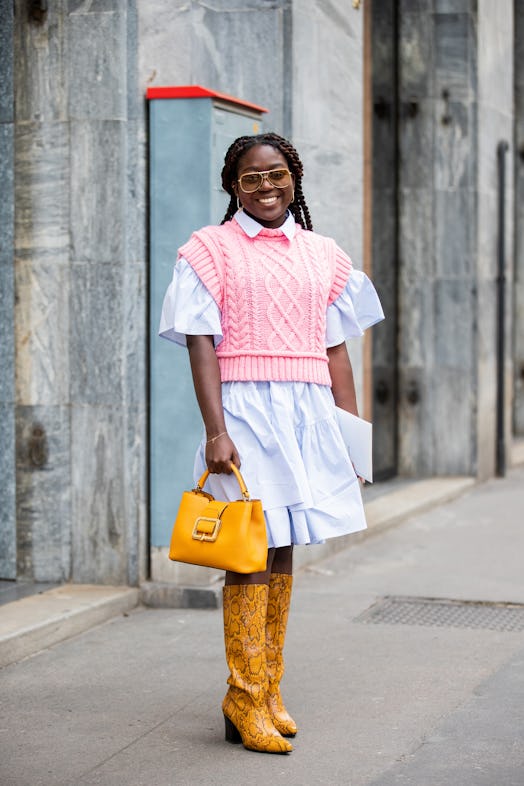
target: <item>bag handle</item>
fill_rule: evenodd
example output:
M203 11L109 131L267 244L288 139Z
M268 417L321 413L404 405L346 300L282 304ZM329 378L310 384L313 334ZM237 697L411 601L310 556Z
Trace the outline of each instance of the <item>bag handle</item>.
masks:
M250 501L250 496L248 491L244 480L240 472L234 464L230 461L230 466L237 479L244 501ZM210 473L208 469L206 469L200 478L194 490L201 493L204 485L208 478Z

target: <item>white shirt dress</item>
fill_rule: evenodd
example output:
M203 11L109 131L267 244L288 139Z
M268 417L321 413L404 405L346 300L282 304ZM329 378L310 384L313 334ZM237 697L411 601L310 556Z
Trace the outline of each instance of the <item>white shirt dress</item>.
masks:
M339 431L331 387L317 383L262 381L227 381L222 383L222 399L227 430L240 455L242 473L252 498L261 498L265 514L269 547L320 543L326 539L366 529L360 486ZM176 263L172 280L165 295L159 330L160 336L186 347L186 335L213 335L216 347L222 339L220 310L205 286L186 260L181 258ZM361 336L364 330L384 318L378 296L371 282L363 272L353 269L344 290L327 309L326 328L326 347L337 346L349 338ZM218 499L235 500L240 496L235 476L212 474L206 484L206 489ZM240 210L234 218L250 237L254 237L263 227ZM195 483L205 470L205 433L204 429L194 463ZM291 241L295 231L295 219L289 214L281 230Z

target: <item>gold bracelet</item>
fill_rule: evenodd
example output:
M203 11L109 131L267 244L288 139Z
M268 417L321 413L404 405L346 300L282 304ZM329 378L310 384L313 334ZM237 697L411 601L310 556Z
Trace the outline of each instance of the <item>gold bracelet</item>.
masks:
M213 444L216 440L222 436L227 434L227 431L224 431L213 437L207 440L206 444Z

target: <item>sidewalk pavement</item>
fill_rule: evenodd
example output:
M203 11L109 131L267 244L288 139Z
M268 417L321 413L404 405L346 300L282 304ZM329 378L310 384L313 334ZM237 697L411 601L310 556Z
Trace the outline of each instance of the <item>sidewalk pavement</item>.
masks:
M524 466L510 470L507 477L474 487L460 497L413 517L297 573L286 648L287 669L282 691L300 729L290 756L261 755L224 743L220 706L226 678L220 610L137 608L1 670L0 775L1 786L182 786L259 784L373 786L524 786ZM434 599L453 599L456 604L436 604Z

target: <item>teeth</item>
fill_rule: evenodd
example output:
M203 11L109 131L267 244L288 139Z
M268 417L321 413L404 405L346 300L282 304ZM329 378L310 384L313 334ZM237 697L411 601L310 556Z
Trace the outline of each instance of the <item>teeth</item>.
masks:
M271 197L269 198L263 198L259 200L262 204L270 204L275 202L276 200L277 202L277 197Z

